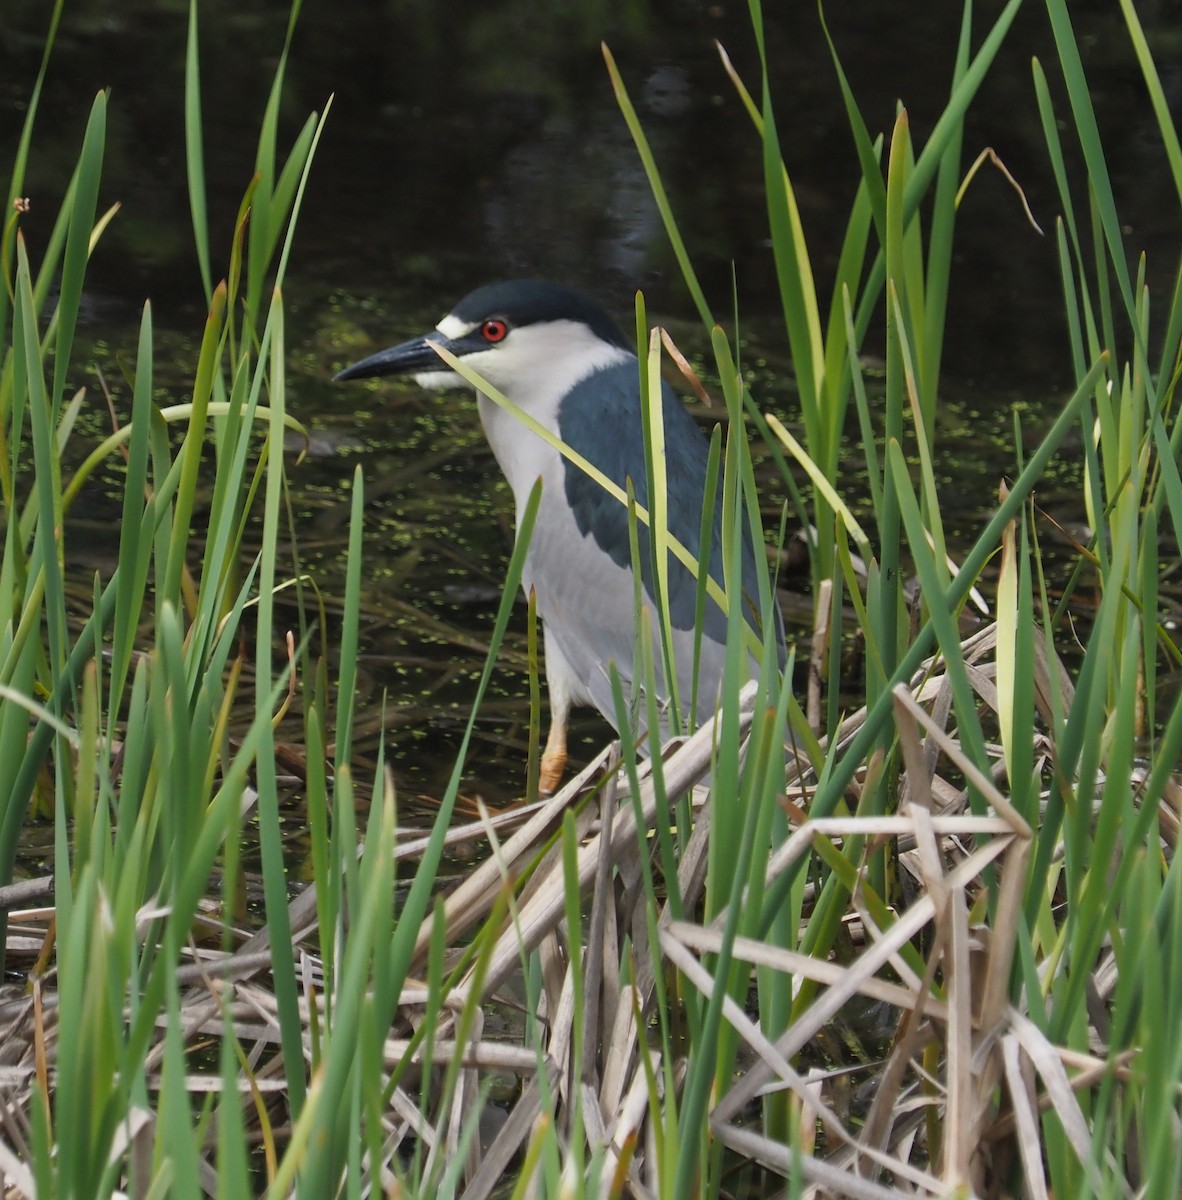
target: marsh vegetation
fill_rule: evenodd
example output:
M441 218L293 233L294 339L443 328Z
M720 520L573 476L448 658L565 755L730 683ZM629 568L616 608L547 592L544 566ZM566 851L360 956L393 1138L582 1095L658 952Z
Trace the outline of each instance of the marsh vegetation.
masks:
M774 118L785 97L753 3L756 74L718 63L765 164L761 210L799 411L790 420L764 403L739 314L711 310L624 76L606 49L604 67L698 315L713 460L728 519L761 516L768 545L765 604L802 528L808 617L788 670L734 620L732 671L718 720L649 759L628 735L603 749L551 800L533 800L540 702L528 688L499 760L520 775L525 802L488 807L465 786L505 647L536 678L536 636L518 606L522 548L479 580L489 613L475 632L421 619L415 637L465 641L482 653L474 694L460 705L441 672L456 744L427 805L401 795L389 768L391 746L413 744L413 714L389 709L358 667L366 627L384 628L383 653L399 654L407 627L368 606L370 576L413 561L415 540L367 536L367 501L389 482L356 469L346 493L292 501L309 434L294 413L285 290L306 186L332 127L328 105L280 141L282 100L298 4L277 60L225 263L212 255L201 114L215 66L200 55L199 6L191 6L184 92L185 172L204 307L183 402L159 403L160 348L151 305L106 391L69 387L92 255L119 216L99 203L109 103L97 95L55 218L26 240L24 186L60 17L56 8L10 170L2 252L0 663L0 888L7 973L0 1003L0 1171L12 1196L497 1195L1178 1195L1182 893L1175 857L1182 792L1177 569L1182 506L1177 408L1182 288L1128 249L1066 0L1045 0L1055 71L1034 60L1030 93L1059 195L1054 225L1071 380L1035 430L1013 413L1010 470L969 514L940 476L946 334L960 201L979 171L1003 170L965 143L965 119L1021 5L1013 0L983 24L966 4L943 113L920 142L902 104L887 130L868 129L833 46L858 178L831 278L819 281ZM1182 203L1182 150L1135 4L1122 0L1123 29L1156 132L1154 160ZM66 570L86 536L81 514L118 531L86 574ZM40 878L12 879L36 820L47 830ZM1041 501L1067 479L1082 521L1064 530ZM80 514L99 471L119 480L113 509ZM669 364L639 300L638 342L652 372ZM751 647L762 653L760 678L744 685L737 663ZM862 464L857 498L843 485L852 459ZM328 542L309 511L344 531Z

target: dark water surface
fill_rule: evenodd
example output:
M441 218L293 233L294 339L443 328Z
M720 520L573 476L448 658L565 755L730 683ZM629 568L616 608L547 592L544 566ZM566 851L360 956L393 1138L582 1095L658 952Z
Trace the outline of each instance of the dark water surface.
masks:
M473 285L514 275L551 277L593 292L628 325L634 290L692 354L705 346L603 66L600 41L609 43L642 118L712 307L730 313L733 269L751 359L763 359L758 400L793 424L796 416L766 232L759 143L717 60L720 39L753 89L759 76L745 5L680 2L375 2L307 0L293 44L282 118L287 139L334 94L287 276L290 407L316 433L312 458L293 472L302 551L328 591L339 590L349 479L360 462L368 483L362 733L369 754L384 727L403 789L437 795L451 767L499 594L512 523L510 500L465 394L425 395L410 387L331 386L331 375L348 361L428 327ZM143 300L154 301L162 403L185 397L204 314L186 193L182 115L186 4L85 0L67 5L33 146L27 185L34 209L21 223L34 257L49 230L96 90L111 88L103 200L123 205L93 258L83 333L119 400L119 358L130 354ZM998 478L1014 469L1013 412L1033 442L1071 384L1053 239L1031 229L1009 184L987 167L971 186L961 207L945 363L940 452L951 524L966 544L994 503ZM856 160L814 4L766 6L779 129L821 288L830 277L856 181ZM1178 261L1177 206L1117 5L1099 0L1072 4L1132 253L1149 250L1151 283L1160 291ZM288 18L284 3L206 1L200 5L208 189L215 263L225 262L232 223L251 173L257 127ZM891 128L897 100L907 105L916 142L926 139L947 90L960 5L863 2L826 5L831 32L872 133ZM1037 54L1058 84L1044 8L1031 0L1024 9L968 123L964 164L991 145L1020 182L1043 229L1051 232L1058 208L1035 111L1029 60ZM469 782L495 800L517 792L524 758L523 639L518 628L481 721ZM9 162L40 52L46 5L6 0L0 42L0 162ZM1179 3L1139 4L1171 101L1181 96ZM103 565L106 516L97 496L71 543L81 575ZM978 4L978 40L1001 4ZM581 727L591 747L607 728L595 718ZM94 384L93 366L81 368L77 384ZM842 486L857 491L856 463ZM1053 504L1054 479L1039 494Z

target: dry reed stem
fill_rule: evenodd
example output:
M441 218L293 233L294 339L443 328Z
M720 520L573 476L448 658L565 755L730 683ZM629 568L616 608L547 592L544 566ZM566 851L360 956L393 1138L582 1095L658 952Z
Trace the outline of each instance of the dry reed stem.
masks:
M809 818L813 764L788 757L784 798L796 824L767 860L765 888L819 847L895 844L918 887L912 900L889 912L869 893L862 866L846 906L853 956L841 963L742 935L730 947L735 961L785 975L798 997L804 984L817 990L778 1037L771 1037L745 1007L727 998L722 1013L745 1046L737 1075L713 1097L710 1130L731 1151L783 1174L798 1169L809 1197L994 1195L994 1162L1019 1162L1025 1196L1047 1197L1040 1119L1051 1107L1092 1184L1098 1185L1085 1109L1076 1093L1130 1074L1132 1054L1087 1056L1054 1045L1012 1001L1011 986L1033 830L1003 791L1004 769L969 762L956 739L950 682L936 658L892 696L902 767L899 813L890 816ZM686 1077L685 1060L664 1063L649 1036L659 969L675 967L682 985L708 997L716 985L710 965L723 948L726 912L708 925L673 918L666 903L655 916L658 945L652 948L642 854L652 853L657 792L647 776L635 805L609 749L553 798L519 815L487 816L452 835L488 838L494 852L445 901L449 945L457 946L486 918L509 883L513 898L504 928L481 933L488 941L479 991L474 967L444 1000L430 1052L436 1075L451 1061L459 1067L458 1085L443 1109L437 1087L395 1088L383 1122L381 1163L367 1162L364 1191L395 1186L399 1148L421 1140L429 1163L455 1157L476 1111L481 1079L496 1071L519 1078L519 1091L497 1127L469 1146L461 1194L476 1200L492 1195L547 1123L600 1156L602 1195L653 1196L662 1188L656 1150L667 1079L679 1091ZM265 930L226 953L194 944L179 971L182 1035L189 1046L216 1035L228 1015L254 1075L239 1086L273 1105L284 1094L278 1009L270 984ZM13 1197L34 1194L28 1159L38 1053L51 1091L57 1045L55 980L38 980L39 1008L25 995L0 998L0 1170ZM880 1061L856 1068L874 1079L874 1097L852 1121L837 1071L806 1071L798 1059L857 999L896 1010L896 1030ZM490 1038L489 1007L535 949L540 967L539 1044ZM323 1027L323 971L304 943L314 936L315 899L310 888L291 904L306 1060L313 1060L312 1018ZM398 1021L384 1045L385 1070L406 1069L420 1084L424 1050L410 1035L431 995L412 979L400 995ZM770 1091L788 1090L806 1118L800 1153L761 1132L750 1115ZM711 769L712 728L667 751L662 767L670 796L686 792ZM576 812L578 889L585 900L585 936L568 937L559 831L568 808ZM681 893L691 914L704 887L710 809L701 807L677 868ZM962 648L971 684L985 709L995 704L992 626L969 637ZM1036 642L1034 689L1041 720L1050 720L1053 696L1070 697L1070 681ZM13 913L9 953L29 959L43 946L52 909ZM131 1177L150 1169L153 1117L142 1113L124 1143ZM1115 958L1109 951L1096 964L1093 989L1101 1009L1116 987ZM1179 805L1176 786L1162 806L1163 841L1174 845ZM835 735L838 746L847 745L867 717L853 714ZM148 1053L147 1086L157 1087L163 1039ZM202 1181L217 1187L213 1144L202 1157ZM220 1078L196 1075L187 1082L194 1094L221 1087ZM576 996L571 947L581 954L583 992ZM466 1004L474 1021L462 1042L455 1035ZM967 782L988 810L969 814ZM589 804L584 799L606 770L607 779ZM282 1108L269 1116L282 1137ZM406 838L398 856L422 844Z

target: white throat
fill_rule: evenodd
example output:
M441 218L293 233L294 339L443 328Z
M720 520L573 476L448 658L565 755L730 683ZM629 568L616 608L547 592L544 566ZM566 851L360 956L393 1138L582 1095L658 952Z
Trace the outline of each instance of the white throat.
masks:
M511 330L503 342L464 356L464 362L494 387L557 436L559 404L570 390L593 373L636 358L631 352L605 342L580 322L562 320L529 325ZM547 491L560 484L561 456L511 414L486 396L478 392L478 408L487 439L513 491L519 518L534 482L541 474ZM416 381L423 387L463 386L464 381L450 370L417 374ZM472 327L449 315L436 326L442 335L451 339L466 336Z

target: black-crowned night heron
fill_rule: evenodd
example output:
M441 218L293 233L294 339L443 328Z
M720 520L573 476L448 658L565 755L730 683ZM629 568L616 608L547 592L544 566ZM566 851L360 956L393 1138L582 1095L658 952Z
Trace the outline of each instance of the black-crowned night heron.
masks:
M517 281L484 286L464 297L432 332L372 355L338 373L337 381L404 373L430 389L470 386L439 358L428 339L449 351L622 488L630 479L639 505L648 508L638 360L623 332L600 308L569 288L541 282ZM598 483L491 398L478 393L478 407L485 434L514 494L518 527L535 481L543 479L543 493L523 572L523 588L535 590L537 611L542 620L551 723L541 767L542 790L552 792L561 777L567 757L567 723L572 704L592 704L615 726L617 722L607 666L613 661L625 685L645 674L635 667L635 596L627 509ZM669 532L698 558L709 443L669 386L662 385ZM668 590L679 691L687 708L693 659L696 582L686 567L671 559ZM716 603L707 598L700 652L696 715L699 725L715 715L724 668L727 619ZM748 617L759 607L754 548L748 531L742 548L744 608ZM722 497L717 498L708 571L719 583L723 579ZM639 543L646 602L653 603L651 556L646 528L639 526ZM784 631L776 609L776 632L782 652ZM656 671L658 692L664 689L658 649Z

